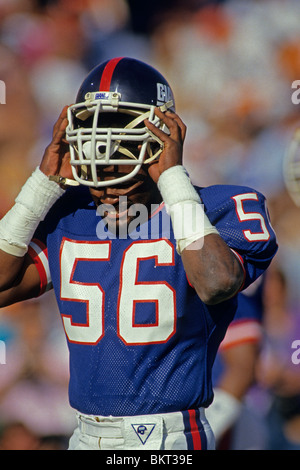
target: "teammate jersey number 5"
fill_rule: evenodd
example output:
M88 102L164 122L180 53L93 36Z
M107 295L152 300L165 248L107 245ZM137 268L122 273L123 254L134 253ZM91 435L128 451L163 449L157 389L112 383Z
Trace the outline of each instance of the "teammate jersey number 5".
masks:
M118 304L116 315L118 328L118 335L124 343L129 345L140 344L159 343L166 342L174 334L176 326L176 297L175 290L166 282L154 282L138 281L139 263L146 259L154 259L156 268L163 266L174 265L174 247L167 239L148 241L135 241L124 252L120 270L120 280ZM85 323L75 323L70 315L62 313L64 328L69 341L74 343L89 344L97 344L105 334L105 293L100 283L96 282L92 283L83 282L74 280L74 275L77 263L81 260L104 263L110 260L111 252L111 241L94 241L90 242L74 240L64 238L61 246L60 273L61 284L60 289L60 295L62 300L77 302L82 302L86 304L86 316ZM141 302L153 302L155 306L155 322L148 324L135 324L135 312L136 304Z

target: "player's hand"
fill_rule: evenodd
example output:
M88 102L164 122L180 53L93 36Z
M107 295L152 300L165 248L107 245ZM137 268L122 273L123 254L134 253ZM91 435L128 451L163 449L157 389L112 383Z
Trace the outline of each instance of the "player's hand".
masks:
M165 124L168 128L170 132L170 136L147 120L146 119L145 124L153 134L154 134L164 143L164 148L158 160L155 161L149 164L148 172L152 179L157 182L162 172L173 166L182 164L183 145L186 134L186 127L185 125L176 113L168 111L164 113L158 108L156 108L155 113Z
M40 165L40 170L48 176L53 175L59 175L65 178L73 179L70 161L69 145L66 139L66 128L68 123L67 114L68 106L65 106L53 128L52 140L45 150L44 156Z

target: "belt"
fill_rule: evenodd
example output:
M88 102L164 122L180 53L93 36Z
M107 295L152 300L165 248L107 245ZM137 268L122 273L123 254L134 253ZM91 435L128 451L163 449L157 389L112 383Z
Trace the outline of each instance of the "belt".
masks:
M186 430L185 417L189 412L185 412L175 412L159 414L118 417L108 416L93 416L77 413L78 424L80 431L93 437L118 438L124 437L126 433L125 430L128 426L138 429L140 424L141 428L146 425L158 424L160 423L166 433L183 432ZM201 420L205 418L205 412L204 408L199 408L199 416Z
M184 447L179 448L196 450L203 449L207 449L207 437L206 433L211 431L205 417L205 410L201 407L200 409L160 414L129 416L120 417L106 416L98 416L86 415L79 413L77 415L79 432L93 438L106 438L103 449L113 449L115 445L120 445L125 449L143 449L147 450L156 449L162 449L162 443L164 439L168 439L172 443L176 443L178 439L185 439ZM109 441L116 439L115 444Z

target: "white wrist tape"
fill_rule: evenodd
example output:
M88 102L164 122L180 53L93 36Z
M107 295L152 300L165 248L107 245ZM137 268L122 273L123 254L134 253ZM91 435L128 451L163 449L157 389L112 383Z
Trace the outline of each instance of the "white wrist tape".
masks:
M205 414L215 436L216 442L218 442L224 433L234 425L240 414L242 406L241 402L232 395L225 391L220 388L216 388L214 391L214 399L211 405L206 409Z
M161 174L157 184L165 203L167 212L170 214L175 238L177 242L177 250L179 254L196 240L203 239L206 235L214 233L218 234L217 230L210 222L204 211L199 195L192 184L183 166L178 165L168 169ZM197 244L197 249L201 248Z
M10 209L0 222L0 249L12 255L20 257L24 256L28 249L28 246L37 227L40 221L44 219L49 210L57 199L64 193L64 190L54 182L49 180L47 176L38 168L36 169L25 183L15 201L15 205Z

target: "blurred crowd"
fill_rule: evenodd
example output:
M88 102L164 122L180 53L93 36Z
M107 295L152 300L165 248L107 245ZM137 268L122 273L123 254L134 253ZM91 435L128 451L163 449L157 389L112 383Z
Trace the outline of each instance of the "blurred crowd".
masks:
M188 0L167 1L113 0L0 0L0 79L6 83L6 104L0 104L0 217L10 208L22 185L39 162L51 137L52 127L63 106L74 102L78 88L87 72L101 61L117 56L131 56L150 63L159 69L171 84L176 98L177 111L188 126L184 163L198 186L223 183L248 185L267 195L271 220L278 237L279 251L269 275L265 297L265 335L257 373L257 383L247 399L254 416L260 416L263 437L258 448L300 448L300 374L291 360L291 342L300 338L300 210L286 193L282 173L283 157L294 130L300 122L300 105L292 104L292 82L300 79L300 0L234 0L220 1ZM6 344L6 364L0 364L0 449L65 449L75 423L67 398L68 368L68 354L54 298L51 292L37 300L26 302L0 311L0 340Z

